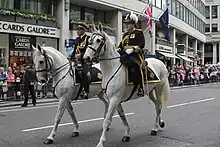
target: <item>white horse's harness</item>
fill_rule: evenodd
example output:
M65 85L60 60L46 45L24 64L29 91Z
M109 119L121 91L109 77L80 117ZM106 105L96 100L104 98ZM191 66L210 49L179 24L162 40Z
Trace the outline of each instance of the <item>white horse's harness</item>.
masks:
M36 72L46 72L47 74L47 79L46 83L48 83L50 79L52 79L53 78L69 65L69 69L63 77L53 86L55 92L55 90L56 86L66 77L69 72L70 74L73 78L73 74L72 76L71 73L72 71L72 75L74 72L72 68L71 62L68 62L57 68L53 70L52 71L53 62L52 58L47 55L45 51L45 53L43 55L45 59L46 66L45 69L40 70L36 70ZM48 74L50 75L48 79ZM53 73L56 72L55 74Z

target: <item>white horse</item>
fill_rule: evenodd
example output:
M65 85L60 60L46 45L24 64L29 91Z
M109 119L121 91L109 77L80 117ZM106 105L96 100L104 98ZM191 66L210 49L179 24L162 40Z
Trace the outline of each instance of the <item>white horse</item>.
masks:
M100 63L101 71L103 76L102 83L102 88L105 89L106 94L110 102L109 106L108 111L104 120L103 124L103 128L101 137L97 147L103 147L103 144L106 140L106 135L108 127L112 124L112 118L118 106L122 107L121 106L121 102L126 101L130 94L128 91L132 91L132 86L128 86L126 83L126 67L120 63L120 56L115 47L112 41L108 35L103 31L102 24L100 23L97 31L94 25L93 28L93 32L90 43L83 58L90 61L96 57L100 58ZM163 105L165 106L167 103L170 91L169 87L168 78L168 72L165 65L159 59L151 58L147 59L148 65L162 81L158 83L145 84L145 92L149 94L149 98L152 100L156 107L156 118L155 123L151 132L151 135L156 135L158 131L158 127L159 125L162 129L165 125L164 121L161 118L161 110ZM125 128L125 132L124 136L122 140L125 141L130 141L130 129L128 123L124 124ZM137 96L137 92L135 92L131 99L141 98ZM157 97L153 96L155 91L156 96Z
M67 108L68 111L72 119L74 128L72 136L75 137L79 135L78 125L71 103L72 99L76 98L78 94L80 87L81 86L76 85L75 82L76 77L74 76L75 71L75 67L73 67L69 61L65 56L55 49L51 47L44 47L38 46L36 49L33 45L32 47L34 51L33 59L35 66L35 67L37 74L38 84L40 84L36 87L41 87L42 83L45 83L48 79L48 75L50 75L53 79L53 85L55 94L59 101L57 112L55 117L54 126L50 134L47 138L47 140L43 143L48 144L52 144L57 131L58 125L59 124L65 110ZM105 106L105 110L104 117L107 112L109 103L108 101L103 95L101 91L101 84L91 84L90 87L89 98L93 97L96 95L98 96L100 100L104 102ZM123 112L122 107L117 108L120 118L121 117L122 121L126 123L126 120ZM100 67L97 64L93 66Z

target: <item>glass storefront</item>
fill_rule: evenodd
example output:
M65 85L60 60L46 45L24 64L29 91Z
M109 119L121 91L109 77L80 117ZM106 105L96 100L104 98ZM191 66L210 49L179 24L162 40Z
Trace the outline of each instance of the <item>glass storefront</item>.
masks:
M39 37L36 37L36 44L39 45L44 46L48 46L53 47L58 50L58 39L54 38Z
M0 64L6 65L7 67L8 63L8 56L9 42L9 35L7 34L0 34Z
M26 64L29 59L32 59L33 53L33 51L31 47L32 43L34 46L36 43L36 38L33 36L14 35L10 35L10 54L9 65L11 66L15 63L16 63L18 67L23 66Z

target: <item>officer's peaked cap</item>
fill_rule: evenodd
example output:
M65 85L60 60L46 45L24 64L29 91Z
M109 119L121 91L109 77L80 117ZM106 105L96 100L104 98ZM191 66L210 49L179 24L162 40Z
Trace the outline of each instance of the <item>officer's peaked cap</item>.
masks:
M122 22L127 23L132 23L137 24L138 20L138 19L137 15L132 12L129 14L127 14L125 20Z
M89 27L84 23L77 23L77 27L78 29L82 29L87 30Z

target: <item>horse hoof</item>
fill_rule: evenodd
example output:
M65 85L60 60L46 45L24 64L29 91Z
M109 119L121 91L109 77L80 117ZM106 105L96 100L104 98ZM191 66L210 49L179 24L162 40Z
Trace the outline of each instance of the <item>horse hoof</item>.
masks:
M53 144L53 140L49 139L48 139L43 143L47 145L49 144Z
M151 134L152 136L156 136L157 135L157 131L153 130L152 129Z
M161 128L164 128L165 126L165 122L161 121L160 124L159 124Z
M76 137L79 136L79 132L73 132L72 135L72 137Z
M126 142L130 141L130 136L125 136L122 138L122 142Z
M107 128L107 131L111 130L109 129L111 128Z

